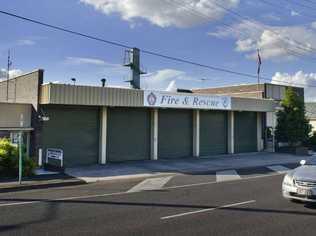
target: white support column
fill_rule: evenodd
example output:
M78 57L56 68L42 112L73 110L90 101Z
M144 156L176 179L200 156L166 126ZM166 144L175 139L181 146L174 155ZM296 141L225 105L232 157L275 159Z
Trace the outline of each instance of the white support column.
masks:
M195 157L199 157L200 153L200 111L198 110L194 110L193 113L193 156Z
M29 158L30 156L30 132L27 132L26 135L26 154Z
M107 107L103 107L101 108L100 117L100 151L99 164L106 164L106 154L107 136Z
M39 148L38 151L38 166L41 167L43 166L43 157L42 148Z
M151 155L150 159L153 160L158 160L158 109L154 109L152 110L151 111Z
M234 111L229 111L228 114L228 136L227 134L228 142L228 153L230 154L234 154L235 150L234 152Z
M257 151L259 152L263 150L263 146L262 131L262 114L259 112L257 112Z

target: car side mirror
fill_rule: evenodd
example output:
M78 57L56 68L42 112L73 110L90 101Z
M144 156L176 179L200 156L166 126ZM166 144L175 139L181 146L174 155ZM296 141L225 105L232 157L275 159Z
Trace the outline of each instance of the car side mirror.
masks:
M301 164L302 166L306 164L306 160L301 160L300 162L300 166Z

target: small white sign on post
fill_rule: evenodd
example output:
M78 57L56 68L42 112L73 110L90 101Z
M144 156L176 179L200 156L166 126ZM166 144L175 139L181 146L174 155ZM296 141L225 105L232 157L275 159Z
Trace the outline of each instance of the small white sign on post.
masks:
M61 167L63 167L63 150L61 149L51 148L47 148L46 153L46 163L48 163L49 159L59 160L61 164Z

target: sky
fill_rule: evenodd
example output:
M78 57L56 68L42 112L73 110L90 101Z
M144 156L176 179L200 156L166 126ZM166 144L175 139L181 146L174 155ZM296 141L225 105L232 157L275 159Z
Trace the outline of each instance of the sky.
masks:
M12 0L0 2L0 10L12 13L119 43L203 64L243 73L257 75L257 49L259 49L262 61L260 77L270 80L274 83L300 85L306 88L306 100L316 102L316 69L314 65L316 61L316 1L308 0L150 0L40 0ZM44 78L46 82L71 83L70 78L76 78L78 84L93 85L100 85L100 79L107 78L107 86L129 86L130 70L123 66L125 49L50 29L14 18L0 13L0 79L6 76L7 53L10 48L12 60L11 77L40 68L45 70ZM256 79L209 69L144 54L141 54L141 63L143 70L147 72L141 79L142 88L146 89L203 88L252 83L257 83ZM269 82L262 79L261 82Z

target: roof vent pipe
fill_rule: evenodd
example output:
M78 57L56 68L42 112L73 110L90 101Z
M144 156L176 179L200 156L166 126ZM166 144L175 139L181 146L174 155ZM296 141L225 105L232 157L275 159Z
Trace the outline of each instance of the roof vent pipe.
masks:
M102 87L105 87L106 79L104 78L101 79Z

